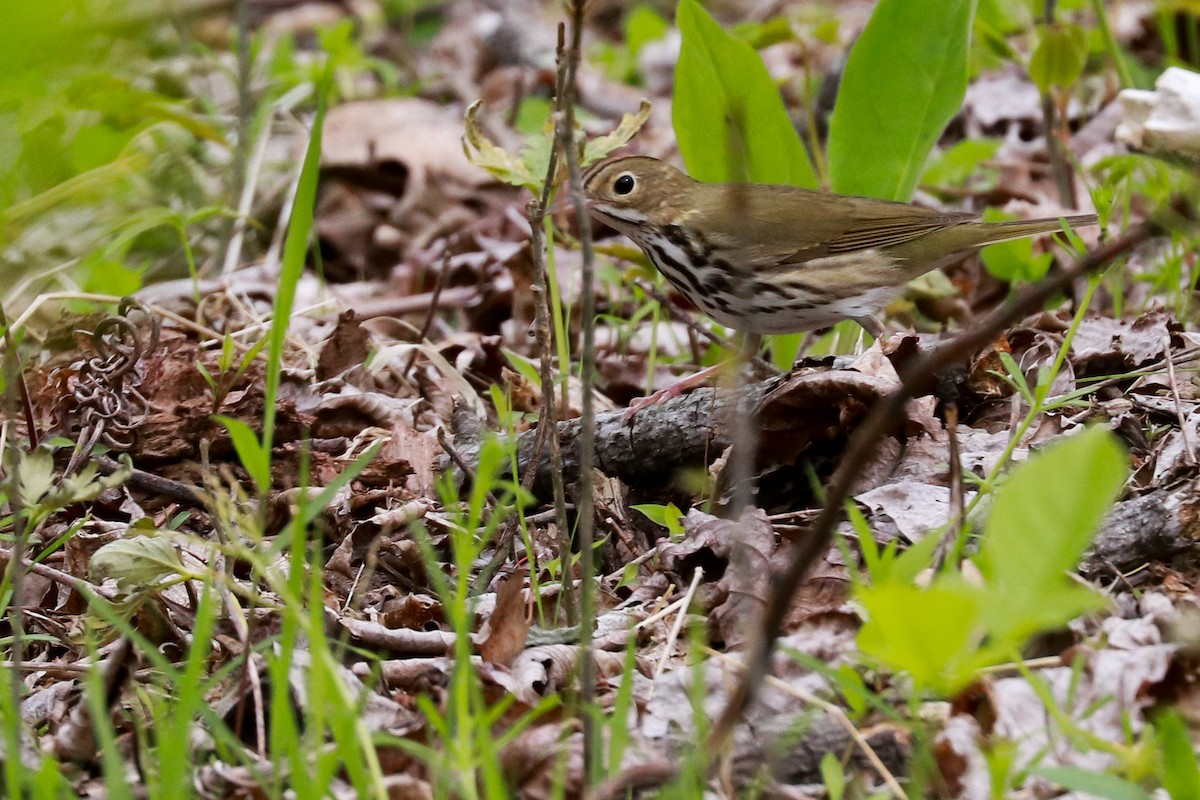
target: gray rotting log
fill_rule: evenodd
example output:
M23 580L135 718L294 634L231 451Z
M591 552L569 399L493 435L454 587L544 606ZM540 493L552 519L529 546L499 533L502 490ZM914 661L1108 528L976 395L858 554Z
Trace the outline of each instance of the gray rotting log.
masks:
M644 409L628 420L623 410L597 414L595 467L601 472L629 484L659 486L669 482L679 469L708 466L732 444L735 435L735 414L754 414L756 466L760 471L774 466L793 463L799 455L820 444L842 438L894 385L890 381L851 370L822 368L802 370L738 388L703 388ZM578 438L579 419L558 422L557 430L562 450L564 476L569 483L579 478ZM478 423L469 418L456 418L455 449L468 466L476 463L479 444ZM539 497L547 497L550 480L549 447L539 458L534 490ZM519 436L518 466L523 474L533 459L534 431Z
M886 386L852 371L837 370L776 377L737 389L705 387L644 410L628 421L621 410L597 415L596 468L629 484L664 485L679 469L707 466L731 444L731 415L746 407L760 414L759 459L780 464L816 441L826 441L853 428L874 401L886 393ZM1192 552L1200 541L1200 477L1193 476L1166 487L1117 503L1107 516L1078 570L1086 580L1105 580L1131 573L1147 564L1168 564L1182 553ZM558 422L565 478L570 483L579 479L577 448L579 420ZM464 461L473 466L478 455L478 421L462 425L454 443ZM547 447L539 461L534 491L545 497L549 492L551 470ZM534 432L520 435L518 465L523 474L533 458Z
M1192 478L1174 487L1159 489L1142 496L1117 503L1101 525L1101 529L1079 567L1079 574L1088 579L1105 579L1133 572L1146 564L1170 563L1175 556L1193 549L1200 540L1200 478ZM1036 542L1031 542L1030 547L1036 547Z
M781 377L736 389L704 387L643 410L631 419L626 419L624 410L600 413L596 418L596 444L595 467L603 473L629 483L642 482L663 483L679 468L708 464L730 445L730 415L744 402L750 407L757 407L768 393L782 383ZM581 420L577 418L557 423L557 432L562 447L563 469L568 484L579 479L578 441ZM453 442L461 457L472 466L477 462L480 434L460 418ZM548 496L551 466L548 446L538 460L538 473L533 489L540 496ZM531 430L518 436L518 466L522 475L532 462L535 432Z

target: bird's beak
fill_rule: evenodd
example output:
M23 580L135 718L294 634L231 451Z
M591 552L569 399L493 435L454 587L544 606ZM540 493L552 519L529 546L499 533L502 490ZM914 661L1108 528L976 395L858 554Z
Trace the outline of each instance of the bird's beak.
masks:
M551 207L548 211L552 214L561 213L573 208L574 204L569 191L564 191L559 193ZM585 198L584 205L588 212L595 213L597 208L597 200L590 198Z

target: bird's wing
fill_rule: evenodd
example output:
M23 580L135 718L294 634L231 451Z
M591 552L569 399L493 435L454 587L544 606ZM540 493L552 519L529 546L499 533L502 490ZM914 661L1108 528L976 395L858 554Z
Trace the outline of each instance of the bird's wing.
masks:
M814 192L799 194L793 189L779 192L756 193L736 205L744 209L742 214L727 217L728 230L709 230L712 240L736 265L758 270L783 269L823 257L850 254L861 251L895 247L949 227L978 218L970 213L947 213L906 204Z

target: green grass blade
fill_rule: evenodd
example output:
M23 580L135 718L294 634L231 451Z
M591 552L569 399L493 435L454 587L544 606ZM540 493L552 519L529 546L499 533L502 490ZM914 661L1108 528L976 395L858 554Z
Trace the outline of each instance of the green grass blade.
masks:
M266 377L263 434L263 450L269 453L272 446L276 412L276 403L281 379L283 348L295 299L296 289L305 265L314 218L314 211L319 173L322 132L331 85L332 71L328 69L318 91L318 105L301 171L284 245L274 315L268 337L268 365Z

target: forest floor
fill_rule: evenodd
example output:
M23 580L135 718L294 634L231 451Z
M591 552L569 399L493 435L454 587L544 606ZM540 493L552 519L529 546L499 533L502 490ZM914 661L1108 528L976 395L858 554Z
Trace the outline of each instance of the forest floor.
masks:
M694 311L620 234L594 223L594 266L564 188L540 228L530 191L498 180L464 138L468 107L480 133L542 180L553 135L558 3L349 1L188 4L106 44L107 56L6 91L27 142L4 189L5 451L0 527L5 785L10 796L207 797L693 797L1200 798L1194 743L1199 729L1200 343L1195 292L1200 236L1162 213L1194 186L1195 162L1162 160L1117 135L1125 113L1091 5L1063 2L1059 21L1091 36L1086 70L1051 100L1059 127L1047 134L1044 96L1025 70L1037 33L1024 3L999 3L1019 22L990 49L978 27L965 101L931 157L913 200L950 211L1000 209L1014 219L1099 211L1104 226L970 254L918 281L886 310L887 330L877 342L853 324L773 340L755 368L627 417L626 404L737 351L731 333ZM576 84L580 127L594 139L648 111L625 150L680 163L670 104L680 41L669 9L596 2L589 8ZM839 72L874 3L793 6L730 0L710 10L760 53L805 141L824 142ZM1165 66L1200 63L1198 14L1168 3L1122 2L1104 19L1140 87L1151 88ZM778 610L768 674L730 730L716 720L741 690L769 609ZM780 586L818 526L831 522L834 541L803 560L803 580ZM594 469L580 465L585 405L596 414ZM991 320L1003 324L966 353L945 346ZM595 303L594 353L584 353L583 289ZM1085 252L1112 256L1089 275L1069 272ZM1072 275L1033 305L1030 285ZM549 232L549 291L539 288L547 262L534 230ZM319 138L312 136L320 92L330 103ZM840 479L849 503L826 501Z

